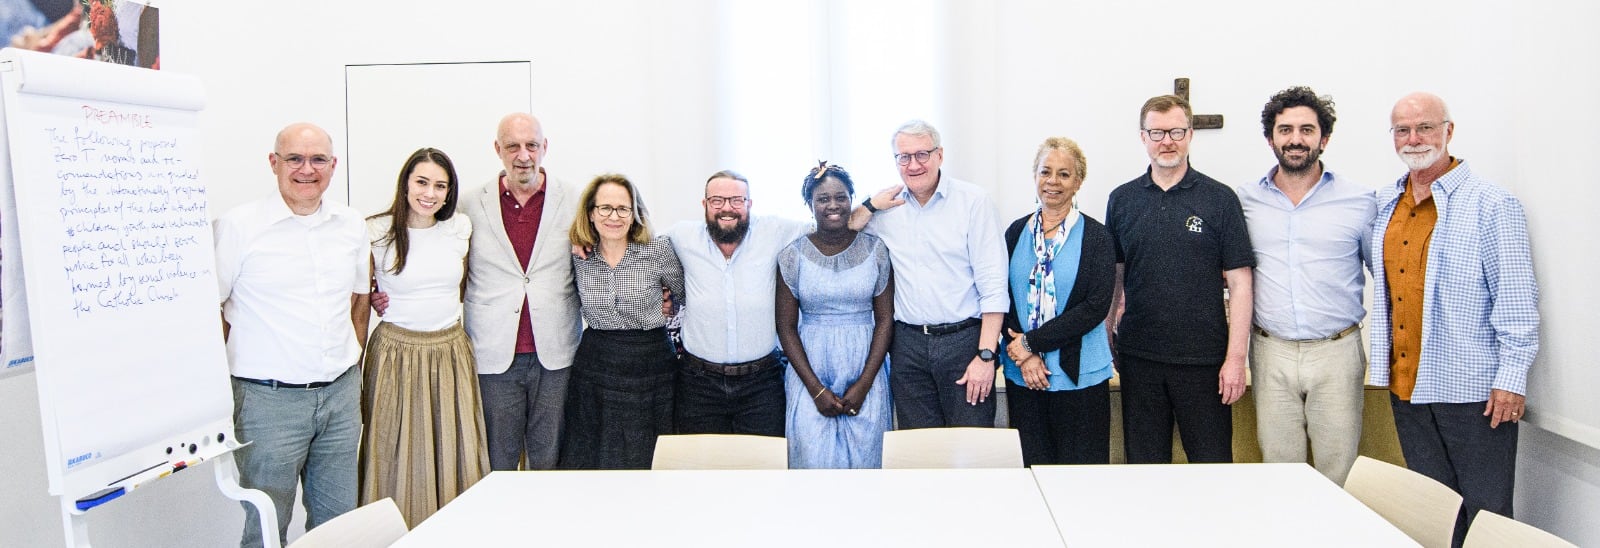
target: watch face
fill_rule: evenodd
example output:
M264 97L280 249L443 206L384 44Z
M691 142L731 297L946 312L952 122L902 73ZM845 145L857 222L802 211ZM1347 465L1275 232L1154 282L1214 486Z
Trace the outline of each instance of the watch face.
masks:
M984 361L994 361L995 357L995 353L988 349L980 349L978 353L979 358Z

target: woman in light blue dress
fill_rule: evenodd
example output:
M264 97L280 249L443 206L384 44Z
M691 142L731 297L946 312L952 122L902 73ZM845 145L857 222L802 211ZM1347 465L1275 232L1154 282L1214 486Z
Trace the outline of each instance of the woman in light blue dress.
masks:
M790 468L879 468L883 433L892 427L887 358L893 319L893 289L888 250L877 237L848 229L848 220L853 204L853 185L847 171L823 162L806 177L801 190L816 219L816 232L800 238L781 251L778 258L780 280L776 288L777 329L780 343L791 364L785 378Z

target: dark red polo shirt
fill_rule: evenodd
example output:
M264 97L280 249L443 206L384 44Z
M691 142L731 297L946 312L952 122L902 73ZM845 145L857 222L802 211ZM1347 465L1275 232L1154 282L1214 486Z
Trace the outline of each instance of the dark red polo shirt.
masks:
M527 270L541 222L546 196L543 185L528 199L527 203L519 203L507 189L502 172L499 183L501 213L508 237L523 269ZM515 353L532 353L537 351L532 329L528 303L524 301L520 318ZM544 176L542 167L539 176Z

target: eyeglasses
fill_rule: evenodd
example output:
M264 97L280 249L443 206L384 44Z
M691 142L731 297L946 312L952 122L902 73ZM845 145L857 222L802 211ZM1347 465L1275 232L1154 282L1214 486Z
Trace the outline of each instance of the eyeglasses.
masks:
M942 147L935 147L937 148L911 153L901 153L895 154L894 158L899 165L904 166L909 165L914 158L920 164L925 164L930 160L933 153L942 149Z
M633 211L632 207L622 206L601 205L592 208L600 217L610 217L614 215L619 218L624 219L631 218Z
M735 208L743 208L746 204L748 199L744 196L708 196L704 199L710 207L717 208L723 207L725 204Z
M1424 122L1414 127L1404 126L1396 126L1389 128L1395 140L1404 140L1409 138L1413 132L1420 137L1427 138L1436 134L1447 125L1451 123L1447 120L1436 124Z
M297 154L293 154L285 155L274 152L274 156L281 162L291 169L299 169L309 163L314 170L320 171L329 167L333 161L332 157L324 155L315 155L308 157Z
M1151 141L1160 141L1170 135L1173 141L1181 141L1186 138L1189 128L1175 128L1171 129L1148 129L1144 130Z

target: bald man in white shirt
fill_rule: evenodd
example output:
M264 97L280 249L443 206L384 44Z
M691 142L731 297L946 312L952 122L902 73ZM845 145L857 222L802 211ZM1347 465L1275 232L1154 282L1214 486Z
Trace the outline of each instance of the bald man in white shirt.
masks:
M328 133L313 124L297 123L282 129L267 159L277 179L279 195L239 206L215 222L217 268L227 353L233 381L236 438L250 444L236 453L242 486L266 492L275 504L280 545L284 543L297 486L303 486L308 530L354 508L357 500L357 454L361 429L359 360L367 332L370 273L368 245L362 217L350 207L321 200L337 165ZM263 545L257 513L247 504L242 547Z

